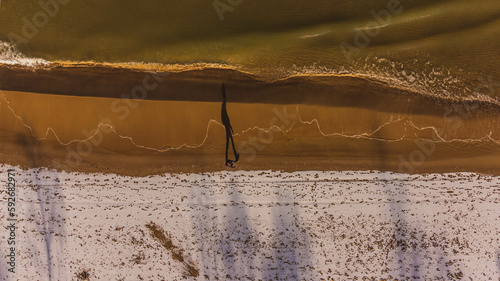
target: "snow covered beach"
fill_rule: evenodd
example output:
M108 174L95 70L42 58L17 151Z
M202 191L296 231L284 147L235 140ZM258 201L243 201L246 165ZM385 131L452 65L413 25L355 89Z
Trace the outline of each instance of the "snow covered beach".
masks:
M167 174L159 176L132 177L103 174L70 173L44 169L23 169L2 164L0 174L7 176L7 169L15 168L17 188L16 274L7 272L5 255L1 256L3 280L83 280L84 276L91 280L308 280L412 280L416 277L426 280L498 280L500 267L500 177L463 173L413 175L371 171L318 172L314 171L287 173L272 171L227 171L197 174ZM173 257L175 252L164 247L147 226L150 222L162 228L184 263ZM190 276L185 267L188 263L200 273L197 277ZM7 222L7 205L0 215L3 224ZM2 203L6 205L6 188L2 192ZM1 246L3 255L8 246L6 239ZM1 237L7 237L8 231L4 226Z

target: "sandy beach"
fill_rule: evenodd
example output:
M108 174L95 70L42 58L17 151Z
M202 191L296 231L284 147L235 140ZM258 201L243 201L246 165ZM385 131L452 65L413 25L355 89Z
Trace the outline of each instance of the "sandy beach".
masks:
M237 71L214 69L159 73L89 67L67 68L61 66L39 70L33 78L27 71L5 66L1 78L5 88L20 88L16 91L2 90L0 101L2 151L0 155L2 162L25 167L43 166L72 171L98 172L105 171L126 175L143 175L170 172L199 172L223 170L224 130L220 120L220 86L225 81L228 95L228 110L234 130L234 139L242 156L239 167L244 170L274 169L288 171L313 170L385 170L414 173L451 172L465 171L497 174L499 166L500 140L498 105L492 102L467 101L422 94L377 82L350 76L303 76L274 81L265 81ZM103 79L105 71L109 73L109 79Z

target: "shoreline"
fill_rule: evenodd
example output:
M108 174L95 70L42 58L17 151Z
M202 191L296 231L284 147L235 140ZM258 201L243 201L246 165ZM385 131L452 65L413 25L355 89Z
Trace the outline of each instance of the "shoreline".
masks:
M476 172L490 174L500 174L500 152L499 107L492 103L466 100L456 101L408 91L380 82L349 76L297 76L271 82L261 80L251 75L228 69L208 69L177 72L162 76L142 71L88 67L76 68L57 67L31 71L26 68L0 68L0 116L3 121L0 125L0 163L30 167L44 166L71 171L110 172L125 175L143 175L173 172L200 172L224 170L224 132L220 119L220 83L226 81L228 110L235 133L235 141L242 156L238 170L273 170L292 171L315 170L374 170L398 172L405 169L410 173ZM146 97L139 99L119 98L139 85L144 85L146 77ZM75 168L69 164L76 159L81 163ZM411 168L404 161L414 161Z
M220 102L220 83L225 83L228 94L228 102L235 103L293 104L318 105L336 107L355 107L380 110L396 113L406 113L424 115L442 115L442 108L461 107L464 111L469 107L473 108L472 114L487 114L491 112L500 112L500 103L494 100L494 97L484 97L480 100L465 96L440 96L379 81L374 78L343 74L312 74L294 75L275 80L271 80L232 68L214 68L210 66L191 65L187 66L165 66L156 69L138 68L122 68L103 64L87 65L54 63L49 66L35 68L23 66L0 65L0 90L78 97L116 98L126 98L142 100L165 101ZM137 91L133 93L136 88L142 86L146 89L141 92Z

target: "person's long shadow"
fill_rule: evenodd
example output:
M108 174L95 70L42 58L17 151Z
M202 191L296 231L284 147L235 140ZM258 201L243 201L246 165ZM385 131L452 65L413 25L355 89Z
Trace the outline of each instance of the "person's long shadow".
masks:
M235 158L234 162L238 162L239 158L239 155L236 150L232 134L234 133L233 129L231 125L229 116L227 112L226 105L226 99L225 86L223 82L222 84L222 100L223 98L221 109L221 120L225 129L226 135L225 161L226 165L232 167L232 163L234 163L228 157L229 141L231 141L233 151Z

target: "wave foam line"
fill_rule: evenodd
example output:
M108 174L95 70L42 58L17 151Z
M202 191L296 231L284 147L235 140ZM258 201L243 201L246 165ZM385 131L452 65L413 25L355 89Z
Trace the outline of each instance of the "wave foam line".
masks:
M341 133L324 133L317 119L313 119L310 121L303 121L299 113L297 107L297 113L299 120L301 123L310 125L314 123L317 127L319 132L324 136L327 137L338 136L350 138L362 138L367 139L378 140L388 142L394 142L403 140L405 136L405 134L400 138L391 140L374 137L372 137L372 136L386 126L390 124L396 123L404 119L405 118L398 118L398 119L394 121L390 120L387 122L381 125L371 133L365 133L352 135L348 135Z
M15 46L8 42L0 41L0 64L15 65L21 65L30 67L45 66L51 63L41 58L31 58L27 57L18 50Z
M407 124L416 129L420 131L427 130L432 130L439 140L440 141L434 140L433 139L427 141L436 143L440 142L449 143L458 141L467 143L470 142L481 142L487 140L489 140L499 145L500 145L500 140L498 140L492 137L493 132L490 130L489 134L478 139L464 138L466 139L453 139L447 140L439 133L440 129L433 126L420 127L416 126L413 122L408 120Z

